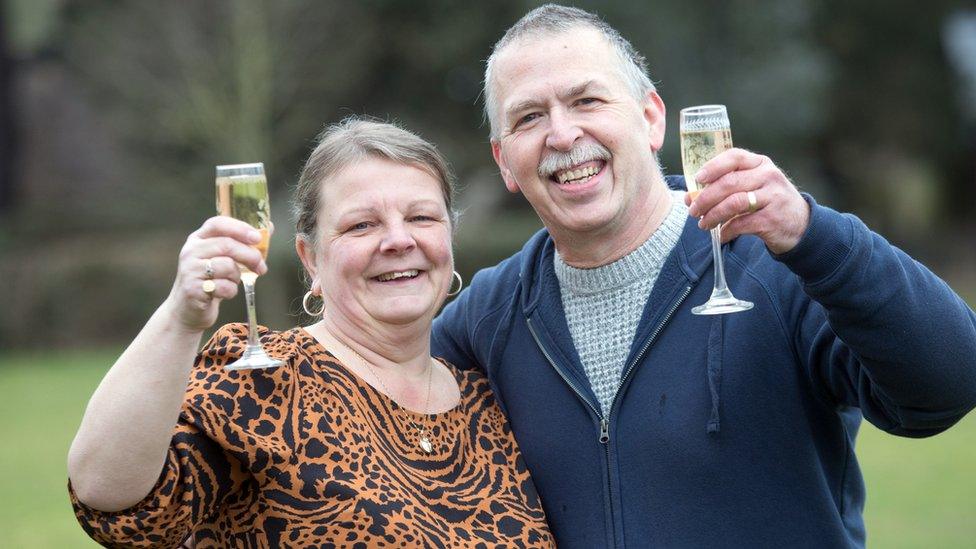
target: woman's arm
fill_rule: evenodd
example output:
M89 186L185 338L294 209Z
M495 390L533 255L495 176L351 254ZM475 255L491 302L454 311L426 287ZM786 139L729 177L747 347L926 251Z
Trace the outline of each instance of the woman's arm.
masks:
M176 280L170 294L104 377L90 400L68 456L68 473L78 499L92 508L103 511L117 511L138 503L149 493L159 478L184 397L188 378L203 332L215 322L220 301L236 296L239 271L234 262L246 265L261 275L267 270L259 252L249 245L260 241L260 234L245 223L226 217L213 217L189 237L181 252ZM215 288L211 296L203 291L208 261L212 268Z

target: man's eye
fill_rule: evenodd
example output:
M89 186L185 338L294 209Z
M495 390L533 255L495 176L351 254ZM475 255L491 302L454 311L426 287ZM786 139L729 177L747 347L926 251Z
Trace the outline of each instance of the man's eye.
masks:
M576 103L580 105L589 105L594 104L599 102L599 99L591 97L587 97L585 98L579 99Z
M348 232L355 231L361 231L366 229L370 226L368 222L363 221L349 226L346 231Z
M540 113L531 113L520 117L516 124L516 128L517 127L530 123L540 117Z
M429 221L434 221L435 219L436 218L426 215L416 215L411 218L412 221L418 221L422 222Z

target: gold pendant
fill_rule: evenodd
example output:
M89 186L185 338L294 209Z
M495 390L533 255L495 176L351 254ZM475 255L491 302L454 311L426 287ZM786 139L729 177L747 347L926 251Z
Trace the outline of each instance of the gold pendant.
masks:
M420 447L427 453L432 453L433 447L432 443L427 435L422 435L419 442Z

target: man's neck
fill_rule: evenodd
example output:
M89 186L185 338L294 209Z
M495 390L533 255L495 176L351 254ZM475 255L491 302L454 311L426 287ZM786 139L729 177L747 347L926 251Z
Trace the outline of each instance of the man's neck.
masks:
M645 206L629 219L625 219L619 224L609 226L599 231L577 232L549 230L561 259L568 265L578 268L595 268L614 262L640 247L660 226L670 211L672 205L670 192L662 179L653 185L648 195L644 197Z

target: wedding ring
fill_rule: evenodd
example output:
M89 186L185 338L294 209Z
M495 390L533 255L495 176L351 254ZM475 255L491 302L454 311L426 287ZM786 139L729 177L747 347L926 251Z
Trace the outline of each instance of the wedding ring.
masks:
M207 259L205 266L205 278L209 280L214 278L214 274L215 274L213 266L212 259ZM211 293L213 290L211 287Z
M214 291L216 287L215 281L211 279L206 280L202 281L202 289L207 295L212 297Z
M747 192L748 204L748 213L755 213L758 209L758 203L757 198L755 192L751 190Z

